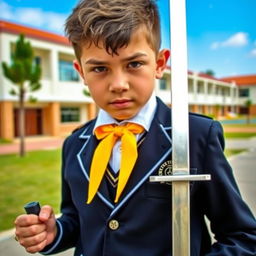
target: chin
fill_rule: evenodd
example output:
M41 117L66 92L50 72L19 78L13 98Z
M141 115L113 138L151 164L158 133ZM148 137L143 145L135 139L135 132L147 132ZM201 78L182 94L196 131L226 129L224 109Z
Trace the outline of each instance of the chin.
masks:
M118 121L128 120L134 117L136 115L115 115L114 118L115 119Z

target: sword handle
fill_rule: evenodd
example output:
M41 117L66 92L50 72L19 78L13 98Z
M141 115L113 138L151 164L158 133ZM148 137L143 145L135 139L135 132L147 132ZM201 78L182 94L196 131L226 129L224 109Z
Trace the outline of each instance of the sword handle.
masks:
M24 207L24 208L27 214L32 214L39 215L41 208L39 202L31 202L27 203Z

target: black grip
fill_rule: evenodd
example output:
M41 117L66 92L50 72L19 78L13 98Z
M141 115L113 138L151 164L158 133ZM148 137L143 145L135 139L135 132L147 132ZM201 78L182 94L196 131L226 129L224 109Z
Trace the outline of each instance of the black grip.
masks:
M39 202L31 202L27 203L24 207L24 208L27 214L32 214L39 215L41 208Z

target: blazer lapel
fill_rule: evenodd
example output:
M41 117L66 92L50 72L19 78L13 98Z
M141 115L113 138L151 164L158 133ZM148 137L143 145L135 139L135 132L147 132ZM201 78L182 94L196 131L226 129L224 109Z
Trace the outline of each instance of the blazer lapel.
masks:
M156 113L151 125L150 129L143 142L138 150L139 156L131 176L122 195L121 196L119 202L116 206L111 215L115 214L124 204L137 190L143 183L149 179L149 177L163 161L171 152L171 139L170 135L171 125L171 113L169 109L158 99L158 105Z
M92 132L95 122L94 122L80 135L80 139L84 139L85 141L80 151L77 155L77 158L83 174L88 182L89 185L89 181L90 167L94 151L98 144L98 141L95 136L93 136ZM103 179L100 186L96 196L100 196L99 197L103 202L105 204L113 210L114 206L110 199L110 196L108 191L107 184L105 179Z

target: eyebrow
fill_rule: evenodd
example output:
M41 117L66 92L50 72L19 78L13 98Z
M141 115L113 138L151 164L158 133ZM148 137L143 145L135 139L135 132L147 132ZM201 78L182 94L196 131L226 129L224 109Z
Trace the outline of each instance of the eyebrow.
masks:
M139 52L134 54L133 55L123 59L121 61L125 62L129 61L128 62L136 59L142 57L147 57L147 55L148 54ZM94 65L105 65L109 63L106 61L102 61L97 59L91 58L92 59L88 59L85 63L85 64Z

